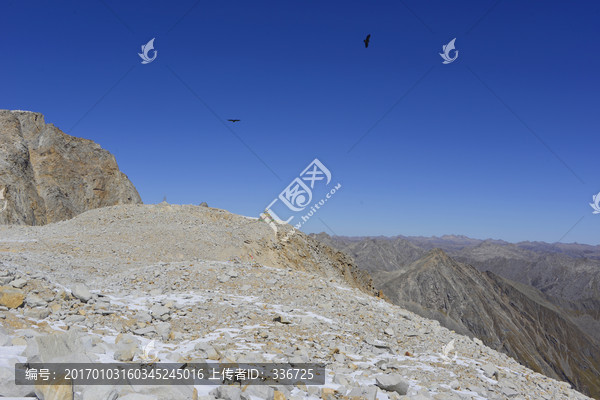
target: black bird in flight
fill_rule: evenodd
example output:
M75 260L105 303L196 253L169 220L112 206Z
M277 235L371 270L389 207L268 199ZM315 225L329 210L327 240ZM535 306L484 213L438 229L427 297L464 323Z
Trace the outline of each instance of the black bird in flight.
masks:
M365 41L364 39L365 47L366 48L368 48L369 43L371 35L369 33L366 37Z
M241 120L237 119L229 119L227 120L232 122L233 123L238 122Z

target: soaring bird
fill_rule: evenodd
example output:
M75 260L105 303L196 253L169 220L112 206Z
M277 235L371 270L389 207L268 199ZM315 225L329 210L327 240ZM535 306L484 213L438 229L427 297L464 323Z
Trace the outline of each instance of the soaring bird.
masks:
M233 123L240 121L239 119L229 119L227 120Z
M365 41L364 39L365 48L368 48L369 43L371 35L369 33L366 37Z

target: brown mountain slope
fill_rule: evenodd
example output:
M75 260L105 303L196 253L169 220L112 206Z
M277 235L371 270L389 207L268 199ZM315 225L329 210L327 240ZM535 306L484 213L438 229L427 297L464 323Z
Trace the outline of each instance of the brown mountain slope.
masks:
M389 271L392 264L402 267L415 261L434 248L440 248L455 260L471 265L483 272L488 271L510 280L532 286L547 295L550 301L564 310L572 321L581 329L600 343L600 256L600 246L572 244L532 242L510 243L499 240L483 240L471 239L463 236L421 237L332 237L322 233L314 236L320 240L351 255L360 267L369 271L384 270Z
M423 257L428 252L402 238L373 237L361 238L342 237L338 236L332 237L325 233L319 234L311 234L312 237L332 247L339 249L352 256L356 261L360 267L368 271L393 271L403 267Z
M407 267L395 271L375 274L376 285L396 304L414 309L415 304L430 312L441 314L446 318L436 318L443 324L451 323L479 338L492 348L503 351L532 369L558 379L568 381L578 389L600 399L600 350L592 339L584 333L555 307L547 299L542 293L526 286L514 284L491 273L483 273L468 265L456 262L439 249L434 249Z

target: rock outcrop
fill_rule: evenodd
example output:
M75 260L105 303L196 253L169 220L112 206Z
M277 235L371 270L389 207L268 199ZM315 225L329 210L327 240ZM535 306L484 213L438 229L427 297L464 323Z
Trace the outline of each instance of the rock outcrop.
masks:
M119 204L141 203L141 198L132 183L119 169L114 156L92 141L67 135L52 124L45 124L43 114L25 111L0 110L0 224L41 225L68 219L90 209Z

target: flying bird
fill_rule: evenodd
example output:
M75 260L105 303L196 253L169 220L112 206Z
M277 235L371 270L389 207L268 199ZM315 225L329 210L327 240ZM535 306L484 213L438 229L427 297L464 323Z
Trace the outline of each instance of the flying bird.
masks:
M366 39L364 39L365 48L368 48L369 43L371 35L369 33L366 37Z
M240 121L239 119L229 119L227 120L233 123Z

